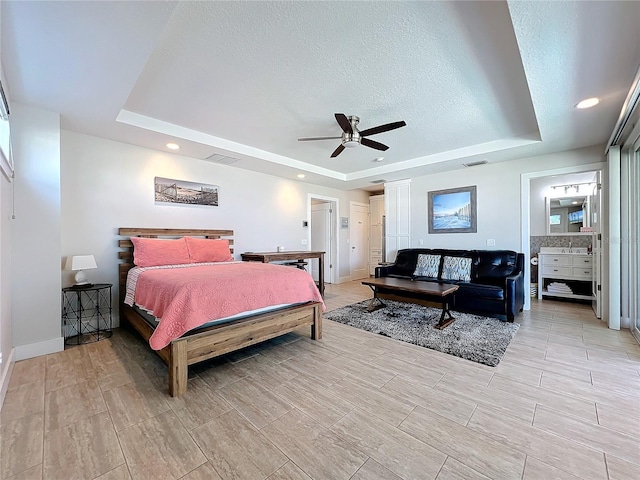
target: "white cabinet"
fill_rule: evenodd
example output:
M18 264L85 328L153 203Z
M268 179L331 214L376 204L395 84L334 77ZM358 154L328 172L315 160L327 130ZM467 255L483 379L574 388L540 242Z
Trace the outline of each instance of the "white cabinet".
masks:
M398 250L410 247L410 187L411 179L385 183L385 201L386 223L385 241L386 261L390 262L395 261Z
M384 229L384 195L376 195L369 198L370 208L369 256L369 271L370 275L374 275L376 266L383 261L383 253L384 243L383 239Z
M593 261L592 255L582 254L541 253L538 257L538 298L541 299L545 296L591 300L593 299L592 285L593 271L592 265Z

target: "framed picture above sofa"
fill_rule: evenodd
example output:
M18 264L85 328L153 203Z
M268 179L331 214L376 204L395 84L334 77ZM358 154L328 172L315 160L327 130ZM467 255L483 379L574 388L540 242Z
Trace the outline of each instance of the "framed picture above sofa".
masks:
M428 228L429 234L450 233L477 233L477 223L476 186L463 187L443 190L432 191L428 192Z

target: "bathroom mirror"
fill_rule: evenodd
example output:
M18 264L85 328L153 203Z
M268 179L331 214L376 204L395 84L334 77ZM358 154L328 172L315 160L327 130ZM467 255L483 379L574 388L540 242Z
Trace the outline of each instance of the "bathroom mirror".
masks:
M593 235L590 231L585 232L580 230L590 227L589 221L590 217L590 213L589 196L579 195L574 196L546 197L546 231L548 235Z

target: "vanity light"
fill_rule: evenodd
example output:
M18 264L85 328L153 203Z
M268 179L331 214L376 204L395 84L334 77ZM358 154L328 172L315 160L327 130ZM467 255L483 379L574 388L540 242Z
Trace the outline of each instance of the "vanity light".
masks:
M306 176L307 175L300 173L302 174L298 174L297 177L301 179L305 178Z
M575 107L579 109L585 109L593 107L598 104L600 100L596 97L591 97L593 98L588 98L583 100L578 103Z
M180 146L178 144L174 143L168 143L167 142L166 147L172 150L176 150L180 149Z

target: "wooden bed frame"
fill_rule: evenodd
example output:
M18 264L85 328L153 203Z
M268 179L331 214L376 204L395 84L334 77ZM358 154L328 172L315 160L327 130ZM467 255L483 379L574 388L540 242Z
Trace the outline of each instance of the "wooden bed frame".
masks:
M169 395L180 396L187 391L188 366L288 333L302 326L311 325L311 338L316 340L322 338L322 328L321 303L309 301L309 303L265 313L210 327L199 329L172 341L170 345L156 352L169 367ZM119 263L119 300L121 325L130 324L147 342L155 330L137 311L124 303L127 274L133 266L133 246L131 239L119 239L119 247L123 250L118 253ZM230 249L233 254L233 230L175 229L129 228L119 228L119 235L127 237L135 236L148 238L194 236L217 239L224 238L229 239Z

